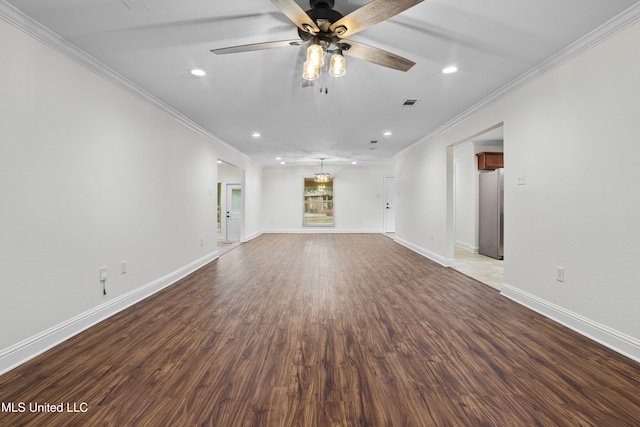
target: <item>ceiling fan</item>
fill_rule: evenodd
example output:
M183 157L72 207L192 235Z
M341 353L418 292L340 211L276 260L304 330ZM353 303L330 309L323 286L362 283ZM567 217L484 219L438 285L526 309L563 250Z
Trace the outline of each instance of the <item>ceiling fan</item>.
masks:
M299 39L266 42L215 49L210 50L217 55L277 48L287 46L299 46L306 43L310 45L302 76L307 80L315 80L319 68L324 65L324 53L332 53L330 74L337 76L344 74L344 58L342 54L386 67L406 72L415 64L413 61L375 47L352 41L345 38L392 17L423 1L424 0L375 0L344 16L333 8L335 0L310 0L311 10L305 11L293 0L271 0L276 7L298 27Z

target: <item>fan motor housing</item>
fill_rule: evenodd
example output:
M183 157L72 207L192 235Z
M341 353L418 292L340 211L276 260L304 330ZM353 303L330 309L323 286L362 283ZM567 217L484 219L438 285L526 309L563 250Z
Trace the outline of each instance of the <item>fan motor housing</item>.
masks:
M334 5L334 0L310 0L310 5L312 9L319 8L327 8L332 9Z
M328 26L341 19L344 16L339 12L332 9L334 2L331 0L312 0L310 3L312 8L305 13L324 30L315 36L323 36L329 39L333 39L336 35L325 30ZM298 29L298 33L301 39L306 42L312 39L314 35L300 29ZM322 22L328 23L323 26Z

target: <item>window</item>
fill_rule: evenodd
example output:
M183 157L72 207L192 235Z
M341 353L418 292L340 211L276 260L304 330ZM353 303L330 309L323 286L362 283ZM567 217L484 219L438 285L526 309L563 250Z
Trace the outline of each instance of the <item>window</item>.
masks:
M304 203L303 226L334 226L334 221L333 184L333 179L321 183L315 182L313 178L304 178Z

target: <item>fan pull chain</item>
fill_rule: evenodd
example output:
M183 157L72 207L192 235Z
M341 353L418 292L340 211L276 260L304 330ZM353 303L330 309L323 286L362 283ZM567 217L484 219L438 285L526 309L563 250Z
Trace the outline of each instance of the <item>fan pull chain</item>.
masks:
M324 73L322 73L322 77L324 81L324 93L328 95L328 79L329 65L329 61L325 61L324 67L325 67ZM323 88L321 85L320 90L321 94L323 92Z

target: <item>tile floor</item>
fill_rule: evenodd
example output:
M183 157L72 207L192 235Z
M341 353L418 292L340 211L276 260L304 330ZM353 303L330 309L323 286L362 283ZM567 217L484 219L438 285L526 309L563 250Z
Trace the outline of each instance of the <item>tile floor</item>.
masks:
M468 250L456 246L454 247L455 269L460 272L494 288L500 291L503 280L503 273L504 261L478 254L474 254Z
M466 249L455 246L454 251L455 264L454 269L487 285L495 289L500 290L503 282L503 275L504 261L478 254L475 254ZM394 239L395 233L383 233L389 238Z

